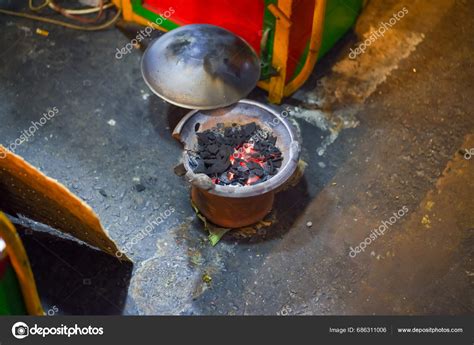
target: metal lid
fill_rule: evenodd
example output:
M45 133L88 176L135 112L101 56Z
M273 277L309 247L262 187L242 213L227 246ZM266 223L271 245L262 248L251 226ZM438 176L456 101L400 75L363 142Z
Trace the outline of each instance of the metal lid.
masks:
M256 85L260 76L260 62L257 55L250 45L241 38L229 31L216 26L204 24L194 24L181 27L165 34L150 44L143 56L141 65L142 75L146 83L155 94L167 101L178 106L191 109L213 109L226 106L235 103L249 94Z

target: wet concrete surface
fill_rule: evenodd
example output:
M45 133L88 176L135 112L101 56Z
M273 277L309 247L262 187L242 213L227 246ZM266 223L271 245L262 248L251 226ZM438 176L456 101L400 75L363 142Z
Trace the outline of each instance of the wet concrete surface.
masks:
M355 61L349 61L347 55L358 39L354 33L348 34L320 64L307 85L283 105L293 107L292 120L302 136L303 158L308 164L304 178L296 187L277 195L273 225L244 240L228 234L213 248L189 201L189 186L172 172L181 154L181 147L171 136L172 128L186 111L170 105L151 94L144 83L139 70L140 50L116 60L115 52L129 41L118 29L95 33L84 33L0 16L2 66L0 70L0 142L6 146L50 108L57 107L60 113L40 128L31 140L17 147L16 152L90 204L119 246L123 246L151 220L161 215L163 222L147 237L132 247L133 269L75 242L21 229L46 308L55 306L62 314L147 314L218 315L401 314L465 314L473 312L473 234L474 158L466 161L458 151L474 146L473 79L474 24L471 19L474 3L467 1L375 1L371 1L355 30L361 36L377 27L379 21L406 5L410 13ZM352 250L404 206L408 210L354 258L349 255ZM256 89L249 98L265 102L264 93ZM51 32L47 38L34 34L38 26Z

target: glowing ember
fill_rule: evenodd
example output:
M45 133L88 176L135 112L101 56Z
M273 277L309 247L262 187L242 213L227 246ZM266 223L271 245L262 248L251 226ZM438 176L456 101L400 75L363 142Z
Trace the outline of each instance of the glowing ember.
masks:
M257 163L261 166L263 167L264 160L258 157L260 156L258 152L254 149L254 145L251 143L245 143L240 147L234 149L234 153L230 156L230 160L231 164L235 163L236 159L241 160L240 165L242 166L246 165L246 162L253 162Z
M250 176L245 184L248 185L249 185L256 183L259 179L260 181L260 177L253 175L255 176Z
M261 156L257 150L255 150L253 143L245 143L239 147L234 149L234 153L228 158L233 166L237 160L240 166L248 168L248 163L250 162L257 163L260 167L264 168L265 159L261 157ZM251 175L247 180L244 185L250 185L256 183L261 178L255 175ZM227 177L231 182L235 175L231 170L227 173Z

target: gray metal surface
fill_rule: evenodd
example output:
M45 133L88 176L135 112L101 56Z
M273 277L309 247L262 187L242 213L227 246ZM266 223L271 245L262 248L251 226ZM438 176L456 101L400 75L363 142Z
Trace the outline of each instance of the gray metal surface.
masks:
M229 105L247 96L255 86L260 76L260 62L254 50L244 40L232 33L222 28L205 24L194 24L175 29L165 34L150 44L143 56L141 66L143 78L151 90L157 95L171 103L188 109L211 109Z

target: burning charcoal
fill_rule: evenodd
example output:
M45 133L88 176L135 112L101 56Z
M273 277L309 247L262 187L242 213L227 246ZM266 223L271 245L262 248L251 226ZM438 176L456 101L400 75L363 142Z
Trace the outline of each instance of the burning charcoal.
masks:
M254 175L250 175L246 182L246 185L250 185L255 183L261 179L258 176Z
M252 170L257 169L255 168L259 167L259 164L252 161L248 161L250 162L246 162L248 163L246 164L249 169Z
M207 146L207 151L213 154L216 154L219 150L219 146L215 144L212 144Z
M273 136L269 136L267 139L268 143L272 145L275 145L276 143L277 138Z
M257 140L266 140L268 138L269 134L267 131L261 130L257 130L256 133Z
M226 173L224 173L220 175L219 179L220 183L219 184L223 185L227 185L231 183L231 180L229 180Z
M277 160L279 161L273 161L273 167L276 168L280 168L282 164L282 160Z
M198 138L198 144L201 145L207 145L209 142L208 138L207 133L203 132L196 133L196 134Z
M209 132L211 133L208 133L207 137L210 142L214 142L215 141L217 137L216 136L213 132Z
M265 165L264 168L264 169L267 175L268 174L273 174L273 170L274 170L273 164L271 160L268 160Z
M210 153L206 151L202 151L200 154L201 158L206 159L213 158L213 154L212 156Z
M246 165L243 165L239 166L237 170L239 173L243 173L249 171L249 169Z
M247 124L242 127L242 129L246 136L250 136L254 133L256 129L256 125L255 122L254 122Z
M259 169L255 169L253 172L256 176L260 177L260 178L264 176L265 174L264 170L261 168L257 168Z
M275 175L282 164L283 157L281 152L276 145L277 138L261 128L254 122L243 125L233 124L228 128L222 123L217 124L215 128L196 133L198 141L196 157L190 158L190 165L195 173L203 173L209 176L215 184L223 185L246 186L266 181Z
M216 152L216 156L224 158L225 157L226 159L229 158L233 151L230 146L222 146L218 148L218 152Z
M210 174L220 173L227 170L230 165L230 163L229 161L221 160L215 160L214 159L215 163L211 165L207 168L205 173Z

